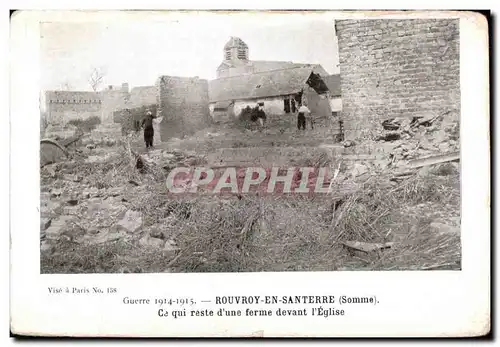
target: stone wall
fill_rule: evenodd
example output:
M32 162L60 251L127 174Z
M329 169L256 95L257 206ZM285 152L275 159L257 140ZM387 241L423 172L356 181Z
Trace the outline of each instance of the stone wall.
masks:
M130 107L129 101L130 95L128 90L118 89L107 89L102 92L102 109L101 122L104 124L113 122L113 113L117 110L128 108Z
M48 124L67 124L70 120L81 119L86 119L92 117L101 117L101 96L99 92L71 91L47 91L45 100L46 104L46 119Z
M209 111L208 86L208 81L196 77L192 78L167 76L161 76L158 80L157 84L159 89L158 98L158 115L163 118L160 126L161 140L165 141L173 137L181 138L185 135L189 135L210 125L211 123Z
M156 104L157 100L157 86L142 86L140 87L135 87L131 89L130 95L130 99L129 101L130 107L134 108L143 106L148 105Z
M458 117L460 110L459 32L459 19L365 19L363 20L340 20L335 23L339 49L342 98L342 116L345 126L346 139L372 138L374 132L380 125L383 120L399 117L413 118L423 116L427 118L444 115Z

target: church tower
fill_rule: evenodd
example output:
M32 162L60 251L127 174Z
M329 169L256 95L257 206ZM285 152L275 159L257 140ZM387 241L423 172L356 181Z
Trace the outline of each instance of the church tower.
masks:
M230 61L234 62L239 60L248 61L249 59L249 52L248 45L244 41L237 37L231 37L229 41L225 44L224 49L224 58L223 56L224 61Z

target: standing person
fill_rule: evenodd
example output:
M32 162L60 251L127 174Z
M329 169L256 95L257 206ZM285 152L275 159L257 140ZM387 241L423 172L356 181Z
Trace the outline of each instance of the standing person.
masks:
M142 122L142 126L144 127L144 140L147 148L153 147L154 132L153 123L153 119L156 118L149 109L146 111L146 115L144 118Z
M299 108L298 113L298 123L297 125L299 130L302 128L304 131L306 127L306 117L308 117L310 113L310 111L305 103Z
M260 123L261 127L263 127L266 120L266 115L264 109L264 102L260 102L259 104L258 102L258 109L257 111L259 123Z

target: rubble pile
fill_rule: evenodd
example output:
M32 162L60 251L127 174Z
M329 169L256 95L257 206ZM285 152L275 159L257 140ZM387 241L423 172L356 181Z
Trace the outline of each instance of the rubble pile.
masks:
M70 124L60 125L53 124L49 124L46 128L42 138L52 139L58 141L63 141L71 138L77 135L78 129L76 126Z
M152 190L157 194L163 192L159 186L165 182L151 182L151 175L143 175L143 180L128 180L129 176L141 176L140 171L131 168L124 150L110 152L101 151L97 148L83 159L63 161L46 165L41 168L41 188L40 207L41 211L40 234L42 252L56 252L55 246L62 240L83 244L99 244L119 240L133 243L140 247L161 249L165 253L174 256L178 250L172 230L176 218L163 218L160 223L152 223L144 214L144 205L149 205L141 200L152 196ZM169 151L157 149L140 156L146 165L151 165L166 173L175 166L191 166L203 163L203 158L192 152ZM128 176L129 170L135 171Z
M369 172L375 175L392 168L403 169L407 167L410 162L422 158L427 158L459 152L460 148L459 133L460 133L458 115L450 112L439 115L429 114L411 118L402 117L387 119L381 122L379 128L372 134L371 139L363 140L360 144L350 140L342 142L346 154L351 155L354 159L346 165L346 170L356 176ZM453 163L456 169L457 164Z
M421 157L458 151L459 149L459 127L458 116L453 117L453 113L449 112L444 114L438 115L429 114L418 117L408 118L403 117L384 120L381 124L381 127L373 139L377 142L391 142L394 146L390 154L395 161L402 160L415 159Z

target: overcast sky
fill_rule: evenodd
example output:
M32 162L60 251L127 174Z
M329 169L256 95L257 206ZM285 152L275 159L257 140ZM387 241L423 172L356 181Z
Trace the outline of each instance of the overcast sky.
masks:
M238 36L249 45L250 60L281 60L308 63L319 63L330 73L338 73L338 54L332 14L226 14L192 13L188 15L181 15L129 16L127 20L113 20L113 17L95 22L57 22L41 24L41 72L43 90L60 89L63 84L68 83L73 90L90 90L88 77L93 67L103 68L106 72L103 85L117 85L127 81L131 87L154 84L159 75L183 76L187 77L196 76L207 79L216 78L216 70L223 57L223 46L231 36Z

